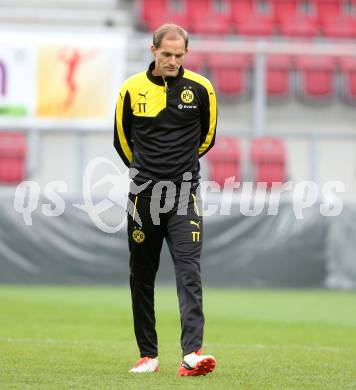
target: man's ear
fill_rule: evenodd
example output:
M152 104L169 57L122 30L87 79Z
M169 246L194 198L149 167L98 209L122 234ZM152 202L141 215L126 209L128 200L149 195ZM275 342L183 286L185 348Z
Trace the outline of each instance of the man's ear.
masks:
M156 54L157 48L153 45L151 45L151 52L155 58Z

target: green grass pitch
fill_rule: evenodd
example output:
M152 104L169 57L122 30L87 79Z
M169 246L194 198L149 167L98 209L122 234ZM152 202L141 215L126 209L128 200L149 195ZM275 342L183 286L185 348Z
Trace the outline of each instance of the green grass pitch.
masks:
M133 336L130 298L128 288L100 287L30 287L0 286L0 389L237 389L323 389L356 389L356 294L351 292L300 290L256 290L204 289L204 305L206 317L205 352L213 354L217 357L217 368L213 373L203 377L180 378L176 375L181 356L179 341L180 328L176 292L171 288L158 288L156 294L157 327L159 338L161 373L129 375L128 371L138 358L138 351Z

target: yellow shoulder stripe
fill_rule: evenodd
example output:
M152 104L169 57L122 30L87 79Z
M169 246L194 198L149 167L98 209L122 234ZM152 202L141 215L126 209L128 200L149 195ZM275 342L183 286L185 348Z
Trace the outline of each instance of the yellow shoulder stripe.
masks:
M217 114L217 108L216 97L215 92L212 85L208 79L194 72L188 70L184 70L184 77L188 79L192 80L202 85L207 91L209 98L210 117L209 120L209 129L206 136L204 142L200 145L199 150L199 155L203 154L205 150L209 147L213 139L216 128Z
M127 87L127 82L125 82L121 88L119 94L116 107L116 120L118 136L121 147L128 161L131 162L132 160L132 152L127 141L123 126L123 117L124 101L126 93L129 93Z
M166 100L166 94L164 86L154 84L146 77L146 72L142 72L128 79L128 88L131 99L131 108L134 116L141 117L156 117L162 110L166 108L167 101Z

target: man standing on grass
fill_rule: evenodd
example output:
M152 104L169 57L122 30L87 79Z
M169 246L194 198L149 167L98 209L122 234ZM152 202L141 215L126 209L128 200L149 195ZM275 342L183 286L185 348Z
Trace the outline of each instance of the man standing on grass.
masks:
M154 296L155 277L158 269L163 241L165 238L174 262L181 321L181 344L184 358L177 373L182 376L205 375L215 368L216 362L214 356L201 354L203 340L204 318L202 307L202 291L200 271L200 258L203 234L203 223L200 209L198 189L200 174L199 159L214 145L217 115L216 97L211 83L204 77L183 68L182 63L187 52L188 34L184 29L174 24L164 24L154 32L151 49L154 59L147 71L136 74L125 81L121 88L118 98L115 117L114 146L125 164L129 167L132 180L129 194L128 235L130 254L130 283L135 334L141 357L130 373L159 372L157 337L155 327Z

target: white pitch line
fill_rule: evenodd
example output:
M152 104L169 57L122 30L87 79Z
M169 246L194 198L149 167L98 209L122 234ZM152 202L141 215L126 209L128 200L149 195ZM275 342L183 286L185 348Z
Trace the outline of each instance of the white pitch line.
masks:
M19 344L23 343L30 344L81 344L85 345L102 344L113 344L112 342L108 341L95 341L87 340L89 341L82 340L84 341L78 340L72 340L50 339L38 339L16 338L0 338L0 342L12 344ZM130 343L132 342L126 341L121 341L116 344L126 343Z
M314 351L337 352L353 352L354 350L349 347L335 347L318 345L314 346L292 344L288 345L272 344L245 344L231 343L227 344L223 343L207 343L203 346L211 348L216 347L221 347L225 349L271 349L275 350L290 349L290 348ZM122 344L134 344L134 341L127 340L114 342L110 341L75 340L47 339L10 338L0 338L0 342L12 344L45 344L64 344L101 345L105 344L116 345L118 346ZM165 345L171 345L176 347L180 346L176 343L165 343Z
M307 350L314 350L334 352L351 352L354 350L349 347L335 347L316 345L317 346L307 345L289 344L285 345L275 344L227 344L218 343L220 344L213 343L209 343L204 346L215 347L231 348L250 349L287 349L291 348Z

